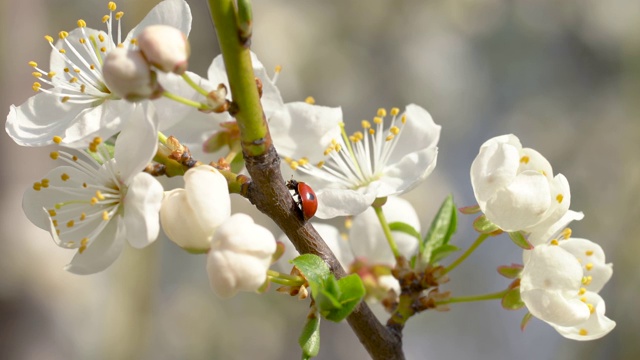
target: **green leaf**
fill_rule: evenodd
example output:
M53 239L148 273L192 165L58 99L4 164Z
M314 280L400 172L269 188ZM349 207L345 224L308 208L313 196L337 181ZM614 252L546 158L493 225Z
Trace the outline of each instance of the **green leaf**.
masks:
M497 269L498 273L503 276L510 279L515 279L519 277L523 269L523 265L517 264L513 264L509 266L506 265L500 266Z
M360 302L366 294L366 290L360 277L356 274L352 274L341 278L338 282L341 293L339 299L341 306L339 309L335 309L326 314L325 318L331 321L339 322L346 318L355 308Z
M533 245L530 243L528 241L520 231L516 231L518 232L508 232L509 236L514 243L515 244L520 247L526 250L529 250L533 249Z
M527 325L533 316L530 312L527 312L523 318L520 325L521 331L524 331Z
M431 256L430 262L432 263L436 263L450 255L455 252L460 250L460 248L454 245L449 244L445 244L437 248L432 251Z
M299 338L298 342L303 352L302 359L309 359L318 355L320 347L320 318L317 313L313 314L310 314Z
M296 266L309 282L314 282L320 284L324 283L326 279L328 279L331 274L330 270L328 266L321 258L316 255L310 254L305 254L297 257L292 260L291 259L291 263Z
M430 228L424 239L420 244L420 264L426 264L433 263L433 251L447 244L452 236L455 232L457 227L457 217L455 204L454 204L452 195L449 195L443 202L439 210L431 224Z
M243 154L240 152L239 154L234 157L230 165L230 168L232 172L236 173L240 173L244 167L245 165Z
M525 305L521 298L520 291L520 287L515 287L507 292L503 297L501 304L504 309L509 310L516 310L520 309L525 306Z
M419 244L422 241L420 233L413 227L410 225L406 223L400 222L391 222L393 223L389 223L390 230L392 231L396 231L404 233L414 237L418 239Z
M474 214L480 212L481 210L479 206L480 205L474 205L472 206L468 206L459 208L458 210L462 213L468 215Z
M499 227L488 220L485 215L482 215L480 216L474 220L473 224L473 228L478 232L482 234L489 234L501 229Z

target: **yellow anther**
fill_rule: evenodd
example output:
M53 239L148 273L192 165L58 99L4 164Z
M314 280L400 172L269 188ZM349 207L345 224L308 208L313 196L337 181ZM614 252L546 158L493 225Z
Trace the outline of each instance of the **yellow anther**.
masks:
M67 222L66 225L69 228L73 227L75 223L74 220L71 220Z
M49 209L48 211L47 209L49 216L53 217L57 215L56 211L54 210L56 209Z
M550 242L551 245L557 245L559 244L557 239L552 239Z
M297 170L299 166L299 163L296 161L291 161L291 163L289 164L292 170Z
M42 75L42 73L38 72L32 72L32 76L37 77L35 78L40 78Z
M350 135L352 136L349 136L349 140L353 143L355 143L359 141L354 135Z
M407 116L408 115L404 114L401 119L401 123L404 124L405 124L407 120Z
M102 22L105 23L109 21L110 17L109 15L104 15L102 18Z
M62 174L61 175L61 179L62 181L66 181L69 180L70 176L68 174L64 173Z
M60 229L56 229L56 234L59 236L61 232Z
M105 221L109 220L109 215L107 211L103 211L102 215L102 219Z
M383 123L383 119L380 117L374 117L373 122L376 124L381 124Z
M61 100L62 103L65 103L70 100L70 97L68 96L64 96Z
M54 219L52 221L53 226L57 228L58 226L58 221Z
M333 150L333 147L327 147L329 148L325 149L323 154L325 155L323 156L326 156L330 154Z
M288 157L284 157L284 161L288 164L292 161L292 158Z
M89 186L85 183L83 183L82 186L83 188L87 188Z
M371 128L371 124L370 122L366 120L362 120L361 123L361 127L362 125L363 129L367 129Z
M80 221L82 221L86 219L86 215L83 211L80 216Z
M281 65L277 65L275 68L275 73L280 73L282 71L282 67Z
M75 155L73 155L72 158L73 161L78 161L78 157Z
M582 328L579 331L579 335L584 336L588 335L588 331L586 329Z
M54 160L57 160L59 156L59 153L56 151L54 151L50 153L50 158Z
M585 265L585 269L588 271L592 270L594 266L594 264L592 263L588 263Z
M565 228L561 233L561 235L563 239L568 239L570 238L572 234L572 230L569 228Z
M400 128L397 127L397 126L393 126L388 130L394 135L398 135L399 131L400 133Z
M36 62L32 61L30 61L28 62L29 66L34 67L34 68L38 66Z
M52 43L53 41L53 37L52 37L48 35L46 35L45 38L48 42Z
M93 143L97 145L101 144L103 141L104 140L100 137L94 137L93 141L92 139L92 143Z
M37 92L38 91L40 90L41 86L41 84L37 82L34 82L33 86L32 84L32 89Z
M115 16L116 21L117 20L119 20L123 17L124 13L125 12L119 11L121 12L117 12Z
M325 162L326 161L320 161L315 165L319 168L322 168L324 166Z
M340 152L342 149L342 148L340 144L336 144L335 148L334 148L336 152Z
M51 71L47 73L47 75L49 78L53 78L56 74L56 72L52 71Z
M69 36L68 32L64 31L60 31L58 35L60 39L65 39Z
M103 194L102 195L101 191L97 190L95 194L97 199L101 200L105 200L105 198Z
M65 73L67 73L71 70L67 67L65 67L64 70Z
M41 189L41 184L39 182L35 182L33 185L33 189L36 191L40 191Z
M385 141L391 141L395 136L392 134L388 135L385 139Z
M397 116L399 114L400 110L399 108L395 107L393 107L390 112L391 115L393 116Z
M98 203L98 199L94 197L92 197L90 201L90 204L93 205L97 204Z
M316 102L314 98L310 96L308 96L305 100L306 103L309 104L314 105Z
M377 111L377 116L380 117L384 117L388 114L387 113L386 109L382 108L379 108Z
M95 64L91 64L90 67L91 70L95 70L96 69Z
M81 28L83 28L87 26L86 22L84 20L80 19L77 22L77 26Z
M66 50L64 49L59 49L59 53L64 54L66 53Z
M353 222L353 221L352 217L347 217L344 224L346 229L348 230L351 229Z
M587 298L584 296L580 297L579 300L583 302L584 303L586 303L587 302Z
M588 303L585 305L587 305L591 314L593 314L595 311L595 306L594 308L593 304Z
M540 173L546 177L547 175L547 174L544 170L540 170Z
M49 179L46 178L41 180L42 187L44 187L44 188L48 187L50 182Z
M585 252L586 256L592 256L594 253L594 251L590 250L588 250Z
M78 74L82 71L78 68L75 68L74 71L74 72Z
M80 92L84 93L86 89L86 85L84 84L83 83L80 87Z
M120 43L116 45L118 48L124 48L124 44L122 43Z
M138 42L137 38L132 38L130 42L132 45L136 45Z
M81 255L86 249L88 244L89 239L87 238L83 238L80 243L81 245L78 250L78 251Z
M556 197L556 199L558 203L562 203L563 199L564 198L562 194L558 194Z
M97 151L97 146L93 143L89 145L88 150L93 153L96 153Z
M86 43L86 39L84 38L80 38L79 41L81 44L85 44Z
M307 158L302 158L298 160L298 162L300 166L304 166L308 164L308 162L309 162Z
M109 2L108 5L108 9L111 11L115 11L117 8L117 6L115 2Z
M368 130L368 131L370 135L374 135L375 134L375 130L371 128L371 129Z
M586 286L590 285L590 284L592 281L592 276L584 276L582 279L582 284Z
M99 33L98 38L100 42L104 42L105 40L105 38L103 34L100 34Z
M100 50L101 52L105 53L106 51L106 47L101 47Z
M577 293L581 296L585 294L587 290L585 289L587 288L582 287L579 289L579 293Z
M530 160L530 159L527 155L521 157L520 162L524 164L528 164Z

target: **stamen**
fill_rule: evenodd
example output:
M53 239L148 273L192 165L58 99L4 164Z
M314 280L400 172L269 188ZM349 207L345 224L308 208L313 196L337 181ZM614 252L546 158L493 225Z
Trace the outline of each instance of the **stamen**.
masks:
M45 38L49 43L53 43L53 37L52 37L48 35L46 35Z
M588 263L585 265L585 269L588 271L592 270L592 269L594 266L594 264L592 263Z
M69 33L65 31L60 31L58 35L61 40L62 40L66 39L69 35Z
M77 22L77 26L81 28L83 28L87 26L86 22L84 20L80 19Z
M49 216L54 217L58 214L56 213L55 209L50 209L48 210L47 210L49 214Z
M117 8L117 6L115 2L109 2L108 5L108 9L111 11L115 11Z
M78 250L79 253L81 254L86 250L89 240L88 238L83 238L80 243L81 243L81 245Z
M61 175L61 179L62 181L66 181L71 177L68 174L64 173L62 174Z
M578 294L581 296L585 294L587 290L585 289L587 288L581 287L579 290Z
M560 194L556 196L556 199L558 203L562 203L563 199L563 195L561 194Z
M31 60L28 64L30 65L28 66L34 67L34 68L38 66L36 62L32 61Z
M582 284L586 286L590 285L592 281L592 276L584 276L582 279Z
M117 12L115 16L116 21L117 20L119 20L123 17L124 13L125 12L119 11L121 12Z
M588 331L586 329L582 328L579 331L579 335L584 336L588 335Z
M305 100L306 103L309 104L314 105L316 102L314 98L310 96L308 96Z
M595 253L591 250L588 250L585 252L586 256L591 256Z
M530 159L527 155L521 157L520 162L524 164L528 164L530 160Z
M54 151L50 153L50 158L54 160L57 160L59 156L59 153L56 151Z
M110 17L109 15L104 15L101 21L104 23L107 23L109 21Z
M377 112L377 116L380 117L385 117L387 114L386 109L382 108L379 108Z
M107 211L103 211L102 215L102 219L105 221L109 220L109 215Z
M399 114L400 110L399 108L395 107L393 107L390 112L391 115L395 117L396 116Z
M561 235L563 239L568 239L570 238L572 234L572 230L569 228L565 228L561 233Z

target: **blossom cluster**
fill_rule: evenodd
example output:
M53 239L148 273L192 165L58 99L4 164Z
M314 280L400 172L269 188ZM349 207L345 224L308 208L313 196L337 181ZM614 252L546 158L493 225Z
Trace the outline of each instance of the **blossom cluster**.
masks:
M206 266L211 288L221 297L231 297L239 291L261 291L270 283L271 269L281 250L273 234L246 214L231 213L230 183L243 176L233 162L240 156L239 129L230 110L229 82L222 56L215 57L205 78L188 71L191 12L185 0L163 0L123 39L120 32L121 13L112 1L105 16L106 32L90 29L82 19L75 30L60 32L56 43L51 35L46 37L52 48L50 70L43 70L33 61L36 94L20 106L11 106L5 130L21 146L41 146L54 144L62 149L51 152L51 159L64 162L25 192L23 208L28 218L37 226L50 232L57 245L77 251L66 270L80 275L102 271L114 262L127 243L140 249L154 242L162 233L187 252L207 255ZM325 223L313 223L343 266L362 276L370 299L398 298L402 291L398 279L391 274L401 258L416 260L424 244L410 232L421 233L419 217L409 202L399 197L422 183L436 167L441 126L435 123L428 111L413 103L404 108L378 109L372 119L360 121L358 130L348 135L341 107L316 106L313 100L285 103L273 78L252 52L251 60L272 140L286 171L294 171L306 191L316 190L308 199L298 194L304 222L314 214L319 220L348 216L347 234ZM597 294L612 275L612 264L606 264L603 249L591 241L572 237L567 225L583 215L569 210L571 197L567 179L561 174L554 175L550 163L536 150L523 148L515 135L503 135L485 142L471 167L471 181L480 212L499 230L524 236L531 246L524 251L519 284L521 298L532 315L549 323L563 336L579 340L595 339L611 331L616 324L605 316L604 300ZM156 178L168 172L169 164L183 170L184 187L172 189ZM411 231L383 231L379 223L387 221L405 224ZM292 246L284 246L290 253L281 258L287 261L295 256Z

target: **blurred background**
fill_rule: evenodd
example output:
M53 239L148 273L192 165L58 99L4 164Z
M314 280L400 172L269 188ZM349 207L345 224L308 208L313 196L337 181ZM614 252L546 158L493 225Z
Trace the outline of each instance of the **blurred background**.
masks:
M583 343L564 339L543 322L533 319L524 333L518 329L524 311L504 311L497 302L457 304L448 313L426 312L410 320L403 336L408 359L640 359L639 267L640 235L640 3L636 0L528 0L354 1L334 0L312 1L273 0L254 2L255 22L253 48L267 68L284 67L277 83L286 101L297 101L313 95L319 105L342 106L346 122L372 117L377 109L416 103L428 109L442 128L438 166L429 179L407 197L418 209L424 230L444 197L452 192L459 207L475 203L467 171L482 142L493 136L514 132L525 146L537 149L571 182L572 209L585 212L585 220L572 224L574 235L598 242L614 265L614 276L601 293L608 306L607 315L618 323L616 330L601 340ZM299 359L297 340L309 304L272 292L262 296L247 293L222 301L209 290L204 256L189 255L164 238L143 251L127 250L111 268L95 276L75 276L62 270L74 253L57 247L47 233L30 224L21 211L22 193L53 166L47 155L51 148L18 148L2 130L0 148L6 162L0 173L0 359ZM20 104L33 94L30 60L47 64L50 48L42 36L73 28L80 17L95 29L103 29L100 19L107 11L107 0L10 0L0 2L0 108L8 113L10 104ZM471 259L451 273L451 282L444 287L459 296L498 291L509 283L495 273L496 266L521 261L521 251L503 237L486 242ZM189 0L193 13L191 70L203 75L219 49L204 0ZM347 325L323 323L320 359L364 359L369 358ZM118 1L125 13L123 29L129 30L156 4L155 0ZM472 243L471 217L462 216L455 244L464 248ZM250 213L250 206L238 198L234 209ZM269 220L252 212L262 224L273 227Z

